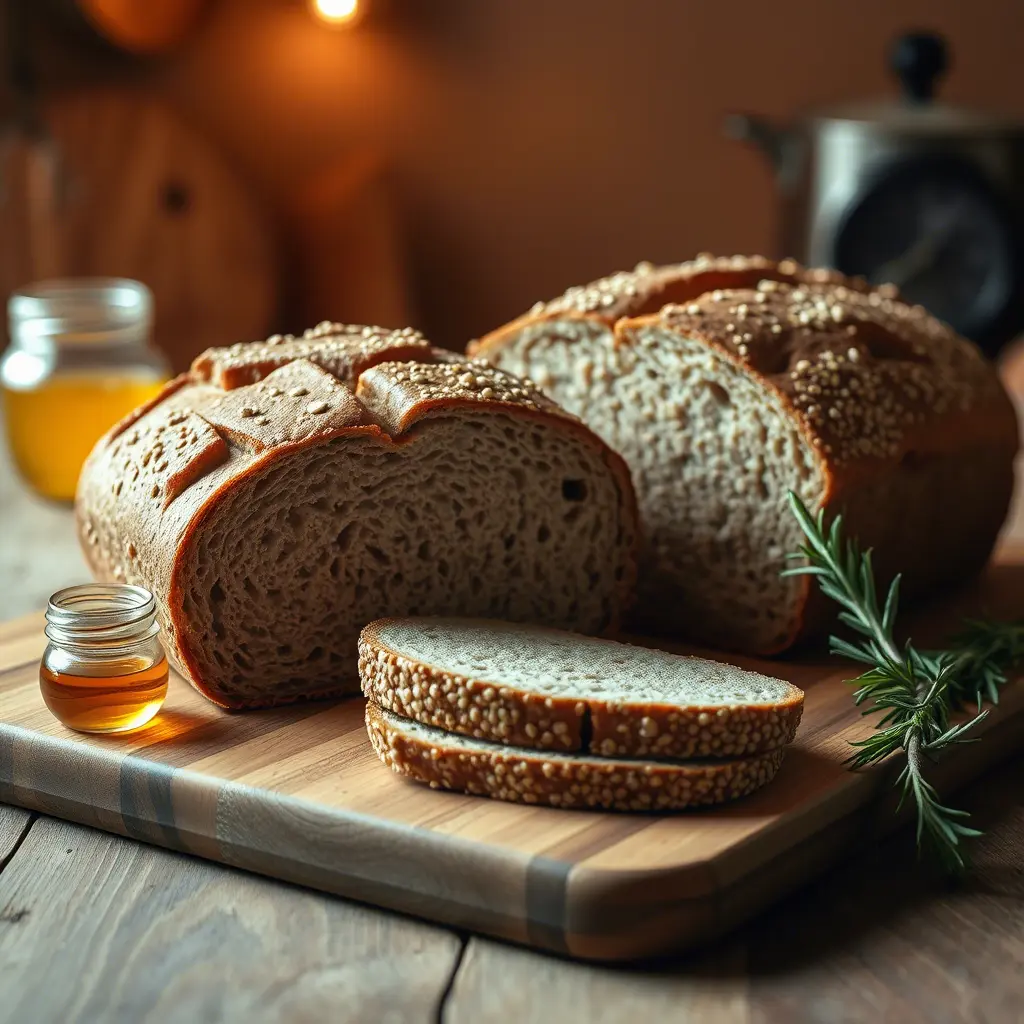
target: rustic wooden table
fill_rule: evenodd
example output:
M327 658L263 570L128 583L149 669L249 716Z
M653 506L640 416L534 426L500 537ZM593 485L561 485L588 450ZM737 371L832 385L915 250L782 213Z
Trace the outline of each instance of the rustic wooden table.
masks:
M917 862L911 837L904 834L840 866L702 954L627 970L572 963L276 882L0 804L0 1022L361 1022L613 1022L642 1019L668 1022L1007 1022L1024 1020L1024 756L1000 768L959 798L987 834L974 845L974 872L954 886ZM0 621L40 607L54 589L87 578L73 535L70 511L35 501L19 486L3 453L0 457ZM1008 532L1024 541L1024 509L1017 510Z

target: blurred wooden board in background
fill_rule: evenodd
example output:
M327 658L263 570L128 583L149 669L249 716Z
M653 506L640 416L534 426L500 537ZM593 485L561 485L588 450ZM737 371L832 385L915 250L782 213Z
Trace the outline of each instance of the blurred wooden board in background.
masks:
M0 142L0 292L6 295L30 281L61 276L124 276L142 281L155 292L155 340L179 371L204 347L267 336L279 312L279 252L272 220L244 182L215 151L168 107L138 90L98 89L44 100L40 113L48 137L33 140L9 131Z

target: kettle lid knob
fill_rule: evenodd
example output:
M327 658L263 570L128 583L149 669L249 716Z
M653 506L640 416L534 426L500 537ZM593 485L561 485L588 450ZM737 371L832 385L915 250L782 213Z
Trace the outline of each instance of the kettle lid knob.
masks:
M926 103L933 98L938 80L948 69L948 49L944 38L938 34L926 32L911 32L898 37L891 46L889 64L891 70L899 77L905 99L913 103Z

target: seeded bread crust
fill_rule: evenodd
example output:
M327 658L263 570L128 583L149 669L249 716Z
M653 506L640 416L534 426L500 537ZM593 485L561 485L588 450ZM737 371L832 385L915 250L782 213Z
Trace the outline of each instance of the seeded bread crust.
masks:
M366 724L371 745L381 761L401 776L442 789L519 803L543 805L565 809L601 809L638 812L669 811L719 804L748 795L773 780L781 764L785 749L774 750L755 757L713 761L677 762L614 760L501 746L459 736L403 719L367 701Z
M481 678L470 678L448 668L408 658L389 645L382 636L391 624L401 621L415 625L419 620L384 619L366 625L359 637L359 670L363 694L386 710L415 721L477 739L540 750L592 753L603 756L678 758L747 756L781 748L793 740L802 716L804 693L795 686L773 679L786 694L777 703L721 706L612 699L593 691L571 696L554 696ZM609 641L628 663L633 647ZM534 627L532 631L569 638L571 634ZM736 686L742 687L746 672L736 669ZM701 659L685 659L702 665Z
M720 485L699 500L723 503L699 536L675 510L695 507L682 476L697 464L710 465L694 414L694 379L720 380L708 385L727 410L730 398L720 381L741 381L760 407L775 409L805 450L808 469L798 492L813 509L846 516L848 532L873 551L880 578L903 572L903 594L909 597L967 578L986 562L1009 507L1018 434L1014 409L994 369L975 347L920 308L906 305L891 286L871 288L864 281L760 257L699 258L691 263L659 268L648 264L567 293L470 345L470 353L513 372L528 372L548 394L581 417L624 456L633 471L645 534L636 611L641 628L689 635L718 647L769 655L784 650L828 621L825 603L806 577L777 582L793 538L784 533L752 539L730 532L734 509L758 504L784 528L791 524L784 493L751 493L763 480L743 462L771 462L766 442L747 431L748 449L728 469L716 469ZM725 564L744 564L761 584L762 604L780 609L771 629L755 630L744 614L751 606L701 615L712 597L728 605L714 574ZM679 466L674 484L658 477L652 463L655 443ZM620 422L644 390L643 423L625 428ZM680 550L691 553L684 569L676 567ZM671 358L691 376L666 370ZM616 370L621 355L633 369Z
M210 350L198 357L191 371L168 384L159 396L121 421L99 441L82 470L76 502L77 527L86 560L97 579L143 585L155 595L164 646L172 662L204 696L226 707L245 708L357 690L355 657L334 686L281 697L269 686L257 696L243 698L226 691L208 665L210 651L200 648L187 604L205 521L245 482L262 480L279 459L342 439L393 451L415 440L417 424L443 414L499 413L564 429L593 450L615 480L622 551L610 554L608 580L615 579L609 601L614 613L606 628L614 630L635 583L636 503L626 466L591 431L529 385L489 366L471 364L429 346L416 332L322 324L299 338L277 336L265 343Z

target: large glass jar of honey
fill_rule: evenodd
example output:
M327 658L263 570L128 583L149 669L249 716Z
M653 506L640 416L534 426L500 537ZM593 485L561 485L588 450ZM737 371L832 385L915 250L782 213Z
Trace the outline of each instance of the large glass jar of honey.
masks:
M0 362L0 383L7 438L14 462L26 482L41 495L55 500L72 501L82 464L99 437L120 418L157 393L170 374L165 359L151 346L152 298L148 287L129 279L85 278L40 282L15 293L8 302L9 344Z

